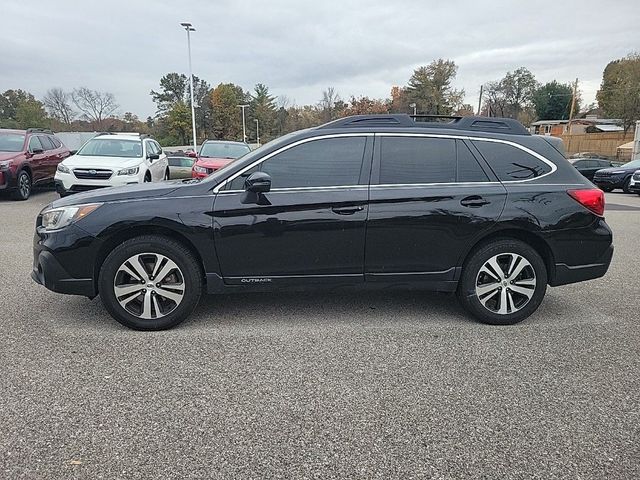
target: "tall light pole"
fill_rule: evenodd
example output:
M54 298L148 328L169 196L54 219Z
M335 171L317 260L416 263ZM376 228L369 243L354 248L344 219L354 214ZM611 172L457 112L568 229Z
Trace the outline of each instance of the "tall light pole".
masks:
M196 129L195 117L194 96L193 78L192 69L191 51L190 38L190 32L195 31L195 28L193 28L191 23L186 22L179 24L186 29L187 35L188 51L189 69L190 89L191 111L192 124L193 142L193 146L194 152L197 152Z
M260 146L259 128L259 120L257 119L255 119L256 127L256 138L258 146Z
M246 143L247 143L246 129L245 120L245 108L249 107L250 106L246 104L242 105L238 105L242 110L242 115L243 135L243 142Z

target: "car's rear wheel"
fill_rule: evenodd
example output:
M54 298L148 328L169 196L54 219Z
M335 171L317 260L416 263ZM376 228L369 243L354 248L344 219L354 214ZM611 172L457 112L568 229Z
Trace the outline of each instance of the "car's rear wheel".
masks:
M13 193L13 198L17 200L27 200L31 194L32 188L32 180L30 174L25 170L21 170L18 174L16 180L17 186Z
M155 235L135 237L123 243L114 249L105 260L100 271L99 280L99 292L104 305L109 312L117 321L130 328L138 330L163 330L178 325L195 309L202 292L202 275L198 262L190 251L181 244L169 238Z
M609 193L613 191L613 188L609 187L601 187L599 188L605 192Z
M525 319L537 310L545 295L547 283L547 273L544 262L536 250L524 242L513 239L502 239L478 248L470 257L465 264L458 289L458 297L464 308L482 322L497 325L509 325L517 323Z
M623 192L628 194L633 192L630 191L630 186L631 178L628 178L624 183L623 188Z

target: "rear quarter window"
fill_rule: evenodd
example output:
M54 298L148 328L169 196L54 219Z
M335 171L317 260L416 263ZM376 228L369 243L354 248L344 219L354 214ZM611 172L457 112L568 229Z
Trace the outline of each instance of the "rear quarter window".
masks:
M552 168L547 163L519 148L509 144L489 141L477 140L473 140L473 143L482 155L499 180L504 181L513 181L526 180L536 178L551 172Z

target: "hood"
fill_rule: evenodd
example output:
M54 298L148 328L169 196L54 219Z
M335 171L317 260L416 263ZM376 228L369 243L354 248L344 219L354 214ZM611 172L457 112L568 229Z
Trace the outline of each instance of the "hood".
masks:
M116 187L102 188L68 196L57 200L52 203L52 207L57 207L98 202L102 203L106 202L133 199L150 198L160 197L169 194L177 189L189 185L182 180L175 180L158 183L146 183Z
M72 155L64 160L62 163L69 168L106 168L114 170L136 166L144 162L142 157L133 158L121 157L87 156L86 156Z
M632 173L639 169L638 168L637 166L633 167L625 167L619 166L621 167L609 167L597 170L596 174L597 173L603 173L610 174L617 171L622 172L628 173Z
M21 155L24 152L1 152L0 150L0 161L4 161L11 160Z
M199 157L196 163L197 165L208 168L218 169L230 163L236 159L230 158L203 157Z

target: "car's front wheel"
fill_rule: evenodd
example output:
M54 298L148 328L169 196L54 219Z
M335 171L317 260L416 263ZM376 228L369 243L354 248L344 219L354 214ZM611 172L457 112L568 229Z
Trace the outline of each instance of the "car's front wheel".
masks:
M17 200L27 200L31 194L32 188L32 182L30 174L25 170L21 170L18 174L16 179L17 187L13 194L13 198Z
M202 292L202 275L198 262L190 251L181 244L169 238L155 235L135 237L123 243L114 249L105 260L100 271L99 280L99 292L104 305L109 312L117 321L130 328L138 330L164 330L178 325L195 309Z
M537 310L545 295L547 283L547 272L544 262L538 253L526 243L513 239L502 239L478 248L465 263L457 293L463 307L482 322L497 325L508 325L517 323L525 319Z

